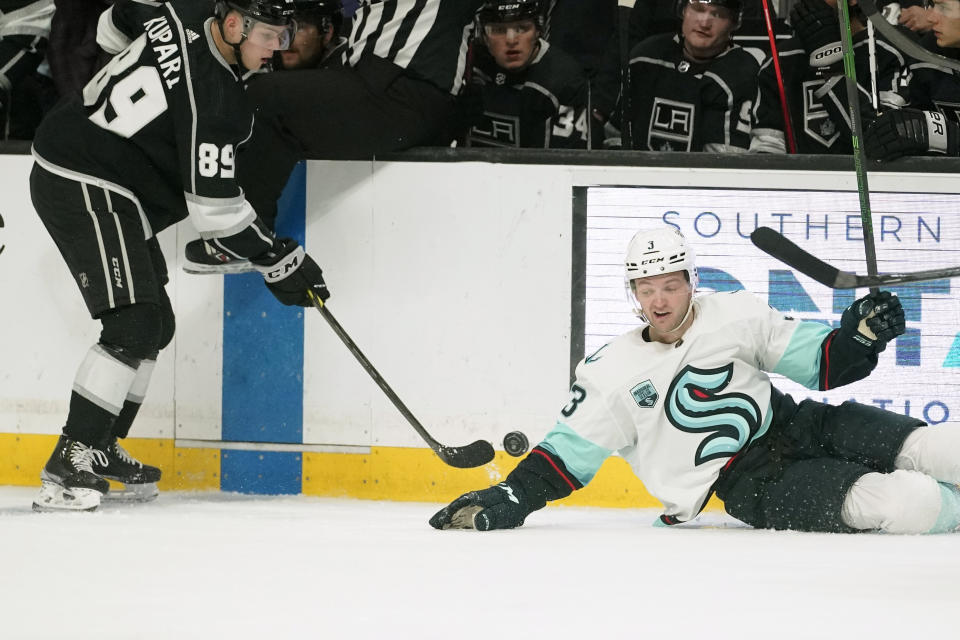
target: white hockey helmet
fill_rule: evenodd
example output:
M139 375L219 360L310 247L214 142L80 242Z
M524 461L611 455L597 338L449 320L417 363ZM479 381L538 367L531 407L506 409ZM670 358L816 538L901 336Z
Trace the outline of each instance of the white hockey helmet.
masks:
M655 229L638 231L633 237L628 245L625 260L625 284L628 297L637 315L644 318L633 291L632 283L634 279L685 271L693 291L695 291L698 283L698 276L693 248L689 245L681 232L673 227L667 226Z

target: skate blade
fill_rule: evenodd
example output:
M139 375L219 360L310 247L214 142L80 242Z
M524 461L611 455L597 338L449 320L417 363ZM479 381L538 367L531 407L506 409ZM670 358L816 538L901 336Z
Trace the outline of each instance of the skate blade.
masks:
M119 503L140 503L152 501L158 497L159 492L156 483L134 484L129 484L117 483L122 488L115 488L112 483L110 490L103 498L104 502Z
M97 490L82 488L67 488L51 482L43 481L39 495L32 504L33 510L38 512L93 511L97 509L100 504L101 495Z

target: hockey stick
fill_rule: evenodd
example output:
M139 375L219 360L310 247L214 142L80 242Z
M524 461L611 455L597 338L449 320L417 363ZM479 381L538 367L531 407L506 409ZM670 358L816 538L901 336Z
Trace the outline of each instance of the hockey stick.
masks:
M750 237L753 244L766 253L816 281L833 289L878 288L896 284L960 277L960 267L952 267L905 273L896 273L861 276L851 272L842 271L812 255L773 229L766 227L759 227L752 232Z
M874 240L867 174L864 166L866 161L864 150L860 144L863 137L858 84L856 78L855 62L848 0L839 0L837 4L841 21L841 44L844 66L844 73L851 132L852 149L856 174L867 270L868 276L877 276L877 260ZM876 293L876 289L871 286L871 293Z
M771 52L771 56L777 81L782 113L784 119L785 133L790 154L797 154L796 141L792 126L791 113L787 99L776 39L771 12L768 0L762 0L762 5Z
M621 71L621 86L620 105L621 127L621 144L623 149L628 150L633 149L633 117L630 63L629 28L630 17L635 4L636 0L618 0L618 23L619 51Z
M930 63L943 68L951 70L956 74L960 74L960 62L931 52L902 33L887 21L877 7L875 0L858 0L858 4L865 15L880 33L888 42L907 55L917 60Z
M340 325L320 298L312 291L308 291L308 295L313 305L321 314L333 330L379 387L408 422L445 464L458 468L471 468L481 466L493 460L495 454L493 447L488 441L479 440L462 447L446 447L433 438L400 399Z

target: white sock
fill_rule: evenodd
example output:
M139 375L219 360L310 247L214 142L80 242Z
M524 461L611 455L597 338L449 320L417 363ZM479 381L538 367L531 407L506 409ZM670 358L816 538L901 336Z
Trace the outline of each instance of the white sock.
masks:
M934 478L916 471L898 470L888 474L874 472L863 475L849 491L843 505L842 514L843 521L852 528L864 530L877 530L888 533L901 534L918 534L931 532L938 523L942 508L943 498L940 485Z
M919 471L931 476L940 481L960 485L960 427L950 424L942 423L937 425L918 428L906 438L900 452L895 460L895 468L904 470Z

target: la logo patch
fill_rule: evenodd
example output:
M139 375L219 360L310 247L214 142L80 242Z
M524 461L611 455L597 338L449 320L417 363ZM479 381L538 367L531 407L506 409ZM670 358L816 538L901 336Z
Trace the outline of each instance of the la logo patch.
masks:
M653 384L649 379L635 386L631 390L631 394L640 408L651 408L658 402L659 395Z

